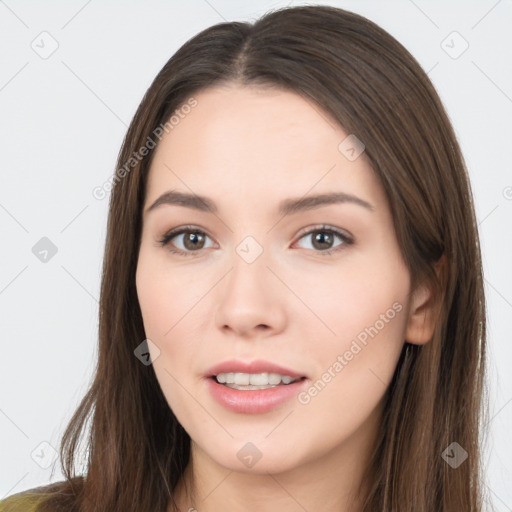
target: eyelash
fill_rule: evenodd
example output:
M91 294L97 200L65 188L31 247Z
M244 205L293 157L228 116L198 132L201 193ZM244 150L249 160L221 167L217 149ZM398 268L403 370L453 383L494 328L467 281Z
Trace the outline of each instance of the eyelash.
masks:
M306 236L313 233L322 232L332 234L339 237L344 242L334 248L323 251L314 251L323 256L328 256L341 250L347 245L351 245L355 242L352 238L335 228L324 225L320 225L312 228L308 231L302 233L298 240L300 240ZM167 233L158 241L159 245L163 247L167 246L167 249L171 252L183 256L197 256L193 253L195 252L199 253L201 251L184 251L179 249L173 248L169 243L173 238L181 234L189 232L199 233L208 236L204 231L193 226L183 226Z

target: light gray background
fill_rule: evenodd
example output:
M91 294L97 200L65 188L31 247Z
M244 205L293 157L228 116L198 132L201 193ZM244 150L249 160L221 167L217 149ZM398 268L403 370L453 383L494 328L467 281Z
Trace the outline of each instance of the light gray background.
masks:
M124 133L146 89L166 61L186 41L202 29L225 20L253 21L270 8L302 4L293 2L214 0L129 2L88 0L49 2L0 0L0 145L1 149L0 226L1 233L0 270L1 387L0 410L0 497L63 478L53 456L67 422L88 386L95 362L100 273L107 215L108 198L96 200L91 191L111 177ZM512 116L512 4L510 0L458 1L320 1L365 15L391 33L415 56L431 78L449 113L466 159L473 185L484 260L489 319L490 399L490 435L485 457L490 493L498 511L512 511L511 469L512 383L512 342L508 323L512 312L512 174L511 170ZM50 238L58 252L44 264L31 250L42 237ZM44 59L54 43L56 52Z

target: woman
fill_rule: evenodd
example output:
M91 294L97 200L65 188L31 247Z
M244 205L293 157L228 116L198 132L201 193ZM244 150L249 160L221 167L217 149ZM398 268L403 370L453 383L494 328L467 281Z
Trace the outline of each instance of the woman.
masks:
M7 498L0 510L57 510L110 511L314 510L348 512L402 511L481 511L483 502L479 423L485 372L486 323L480 252L470 186L463 158L444 108L429 79L411 55L385 31L361 16L329 6L307 6L272 11L253 24L225 22L203 31L180 48L159 73L143 99L124 140L113 182L101 289L99 355L95 379L63 436L60 456L67 480ZM90 417L86 478L75 474L78 444Z

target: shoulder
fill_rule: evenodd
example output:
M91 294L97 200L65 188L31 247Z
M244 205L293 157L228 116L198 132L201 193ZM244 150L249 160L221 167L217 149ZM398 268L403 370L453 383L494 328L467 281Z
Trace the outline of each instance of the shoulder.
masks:
M0 512L36 512L38 504L42 498L42 494L38 488L34 488L14 494L0 501Z
M66 481L62 481L37 487L16 493L9 496L0 501L0 512L39 512L39 505L49 497L53 497L60 501L58 498L70 498L69 492L70 482ZM83 485L83 477L73 478L72 486L77 484L79 480Z

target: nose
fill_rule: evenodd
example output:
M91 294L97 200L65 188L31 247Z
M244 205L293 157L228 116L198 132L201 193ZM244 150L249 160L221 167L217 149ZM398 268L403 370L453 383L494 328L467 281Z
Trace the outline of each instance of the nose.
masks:
M251 263L247 262L237 254L234 255L232 267L218 288L216 297L217 305L215 313L215 321L218 328L237 337L251 338L271 336L283 330L286 322L286 294L291 294L276 276L276 269L270 269L265 253Z

